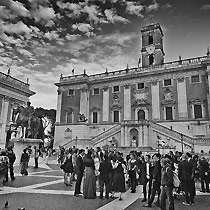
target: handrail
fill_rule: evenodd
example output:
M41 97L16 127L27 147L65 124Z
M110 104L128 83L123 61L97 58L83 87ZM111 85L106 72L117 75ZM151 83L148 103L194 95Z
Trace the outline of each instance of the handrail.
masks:
M107 130L104 131L96 136L95 136L91 139L91 143L94 144L98 141L96 140L103 139L103 137L108 135L109 133L109 136L111 132L112 134L116 129L116 128L120 127L118 128L122 127L118 124L116 125L115 125Z
M170 135L177 139L180 139L181 142L183 139L183 143L185 142L192 145L194 144L194 142L193 138L190 137L184 134L177 132L179 131L172 130L164 126L151 121L149 121L151 127L155 128L156 129L161 131L167 135Z

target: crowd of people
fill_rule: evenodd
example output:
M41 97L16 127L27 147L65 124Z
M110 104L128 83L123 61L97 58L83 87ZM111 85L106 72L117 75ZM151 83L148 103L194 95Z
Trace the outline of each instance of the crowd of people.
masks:
M176 152L174 153L171 151L167 154L162 155L158 153L149 154L149 153L142 154L141 152L131 151L125 158L121 152L111 151L102 151L100 147L97 147L96 150L92 149L79 149L74 147L68 149L60 148L59 162L64 172L64 183L68 186L72 186L73 181L76 181L75 185L74 196L79 196L83 195L85 199L92 199L96 198L96 194L97 186L99 189L99 199L114 197L115 192L119 192L119 200L122 200L122 196L125 191L130 189L130 193L136 193L136 189L137 185L143 185L143 197L142 202L145 202L144 207L152 207L152 204L159 206L162 210L166 210L166 199L168 202L169 210L174 210L174 199L178 196L183 196L185 200L182 204L190 206L195 204L196 186L200 184L200 191L203 192L209 193L209 181L210 177L209 168L209 164L205 156L195 154ZM177 174L178 180L180 183L178 187L174 183L174 174ZM83 188L83 193L81 191L82 186ZM83 186L81 185L83 179Z

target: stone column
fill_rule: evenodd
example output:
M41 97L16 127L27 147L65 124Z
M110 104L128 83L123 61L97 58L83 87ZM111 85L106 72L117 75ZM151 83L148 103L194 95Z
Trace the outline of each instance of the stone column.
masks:
M123 126L121 126L121 145L122 147L125 146L125 127Z
M131 118L131 94L130 87L129 85L125 85L124 88L124 120L130 120Z
M103 117L102 121L104 122L108 122L109 120L109 89L108 87L104 87L103 90L103 109L102 107L103 113Z
M0 145L3 145L1 144L5 145L6 137L6 128L8 115L9 101L9 97L5 96L4 96L2 109L3 109L2 115L0 116L2 116L2 120L1 133L0 141L1 141Z
M208 104L208 114L210 118L210 66L207 66L207 70L208 80L207 96Z
M188 118L187 101L186 86L186 82L184 78L185 77L180 77L182 78L178 78L177 82L177 86L178 102L178 111L179 119L184 118Z
M57 91L58 95L57 102L57 107L56 118L56 122L60 123L61 118L60 120L61 116L61 111L62 97L62 91L58 89Z
M143 129L142 131L142 125L140 125L138 131L139 129L139 147L143 146L142 137L142 133Z
M160 108L159 93L159 82L157 81L153 81L151 85L152 101L152 119L157 120L161 119L160 118Z
M144 146L147 146L148 148L149 144L149 125L148 127L145 123L144 128Z
M144 127L145 126L141 125L142 129L142 146L145 146L145 134Z
M130 143L128 137L128 128L126 124L125 127L125 135L124 133L125 137L125 146L128 147L130 146Z

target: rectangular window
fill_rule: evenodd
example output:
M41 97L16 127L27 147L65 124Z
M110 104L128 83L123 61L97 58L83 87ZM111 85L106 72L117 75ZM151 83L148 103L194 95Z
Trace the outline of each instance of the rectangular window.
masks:
M165 79L164 82L164 86L168 86L172 85L172 83L171 79Z
M173 120L173 111L172 107L165 107L166 115L166 120Z
M93 91L93 95L99 95L99 88L94 88Z
M119 111L114 111L113 115L114 113L114 122L119 122Z
M68 92L69 97L70 96L74 96L75 92L74 93L74 89L69 89Z
M98 123L98 113L97 112L93 112L93 123Z
M113 92L119 92L120 88L119 90L119 86L113 86Z
M200 82L200 78L199 75L193 75L195 76L191 76L191 83L199 83Z
M194 113L195 119L200 118L202 118L202 106L200 105L194 105Z
M73 116L72 112L67 112L66 115L66 123L73 123Z
M144 89L145 87L144 83L138 83L137 85L137 89Z

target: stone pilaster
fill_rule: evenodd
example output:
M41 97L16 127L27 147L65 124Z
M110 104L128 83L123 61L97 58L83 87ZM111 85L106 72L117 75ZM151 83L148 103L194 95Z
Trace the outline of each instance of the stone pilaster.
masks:
M61 114L61 110L62 96L62 91L61 90L57 90L58 95L57 104L56 120L56 122L60 123Z
M125 145L126 147L130 146L130 142L128 136L128 128L129 127L125 126Z
M109 120L109 89L108 87L104 87L103 90L103 122L108 122Z
M153 81L151 85L152 101L152 119L155 120L159 120L160 118L160 106L159 91L159 82L157 81Z
M208 107L208 114L210 118L210 66L207 65L207 70L208 84L207 93Z
M188 118L187 101L186 87L186 83L184 77L180 77L182 78L178 78L177 83L177 87L178 103L178 111L179 119L186 118Z
M3 110L1 117L2 115L2 119L1 134L0 138L1 144L0 142L1 146L3 144L5 144L6 138L6 132L7 118L8 114L9 102L9 97L5 96L4 97L2 107L2 112Z
M88 111L86 110L89 110L88 95L88 90L86 89L81 89L80 98L80 112L78 113L86 115L85 116L85 118L89 118L88 115Z
M124 120L130 120L131 118L131 96L130 85L125 85L124 88Z
M143 132L142 127L140 124L138 131L139 131L139 142L138 143L139 147L143 146L142 139L142 130Z
M123 126L121 126L121 145L122 147L125 146L125 127Z

